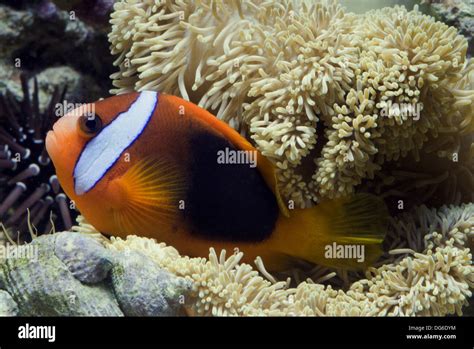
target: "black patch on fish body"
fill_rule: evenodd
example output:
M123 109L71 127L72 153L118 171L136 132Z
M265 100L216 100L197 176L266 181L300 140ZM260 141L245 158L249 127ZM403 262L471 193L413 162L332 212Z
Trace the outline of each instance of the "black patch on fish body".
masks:
M239 151L228 140L205 131L199 131L192 134L190 139L189 174L190 179L184 211L185 218L191 229L191 233L211 239L241 242L255 242L264 240L270 236L275 226L279 213L278 205L274 195L264 180L257 167L252 168L249 164L218 164L218 151L228 149L234 151Z

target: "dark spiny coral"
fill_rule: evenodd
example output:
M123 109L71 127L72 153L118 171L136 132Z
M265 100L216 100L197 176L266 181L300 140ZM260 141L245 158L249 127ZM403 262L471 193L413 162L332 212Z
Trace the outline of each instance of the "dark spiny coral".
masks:
M15 233L19 232L26 238L30 234L22 234L28 232L28 211L30 215L30 223L36 227L39 233L44 233L50 231L53 223L56 230L69 229L76 215L75 211L70 209L65 195L61 190L51 162L45 148L45 136L55 120L55 106L64 100L66 86L62 87L56 86L45 110L39 110L38 85L36 78L34 78L33 90L31 94L27 76L22 74L21 79L23 94L23 99L19 102L8 92L0 96L0 221Z

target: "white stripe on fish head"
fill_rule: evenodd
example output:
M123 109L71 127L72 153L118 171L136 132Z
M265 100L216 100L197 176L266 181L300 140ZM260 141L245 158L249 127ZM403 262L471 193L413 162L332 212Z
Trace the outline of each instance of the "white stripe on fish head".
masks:
M103 177L119 158L124 151L139 137L149 122L155 110L158 100L158 93L151 91L144 91L139 94L137 99L131 104L128 110L120 114L111 122L107 125L93 138L85 146L74 169L74 177L75 191L77 195L81 195L92 189Z

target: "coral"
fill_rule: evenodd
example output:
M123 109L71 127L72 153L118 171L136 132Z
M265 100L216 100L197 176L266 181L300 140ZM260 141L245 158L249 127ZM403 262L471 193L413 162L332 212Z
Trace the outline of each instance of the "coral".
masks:
M0 314L9 315L34 316L166 316L179 314L182 308L181 297L186 300L189 287L189 282L168 273L136 252L120 253L104 247L104 238L99 235L69 232L39 236L30 243L14 247L12 255L4 254L0 258Z
M46 133L51 127L56 118L56 105L64 100L66 90L65 86L56 86L51 94L49 102L44 108L40 108L38 81L33 79L33 92L28 86L28 80L26 75L22 75L23 99L19 102L8 93L0 96L0 219L14 234L28 232L28 214L30 214L32 224L38 228L40 233L49 232L52 228L52 223L60 230L71 228L73 220L76 215L75 210L71 209L54 173L54 168L45 149L44 140ZM54 218L50 219L50 209L53 213Z
M420 161L427 151L435 151L444 158L459 149L460 139L474 129L472 102L474 98L472 64L466 57L467 41L455 29L419 12L417 7L411 12L402 7L385 8L360 15L348 13L334 1L311 2L311 7L304 1L267 1L223 2L208 0L193 2L148 0L139 2L125 0L115 4L111 18L112 30L109 36L112 54L117 56L114 64L121 70L111 75L115 88L112 93L149 89L179 95L207 109L247 135L262 153L274 162L283 194L303 207L326 197L336 197L354 192L368 179L372 179L388 165L410 156L413 161ZM471 158L463 159L469 172Z

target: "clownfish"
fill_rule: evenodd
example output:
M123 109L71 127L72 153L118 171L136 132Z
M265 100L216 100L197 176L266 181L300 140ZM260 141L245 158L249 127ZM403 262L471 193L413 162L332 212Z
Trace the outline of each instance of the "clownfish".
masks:
M280 194L273 165L248 141L228 125L200 107L175 96L148 91L115 96L80 107L57 120L46 139L46 147L55 167L57 176L65 192L87 220L101 232L111 235L124 237L131 234L153 238L173 246L185 255L208 257L210 247L244 252L244 261L251 263L260 255L269 270L276 271L286 269L296 260L304 260L326 266L350 269L366 268L380 256L388 215L382 199L369 194L357 194L343 198L324 201L311 208L290 210ZM364 255L359 257L344 255L352 246L361 247Z

